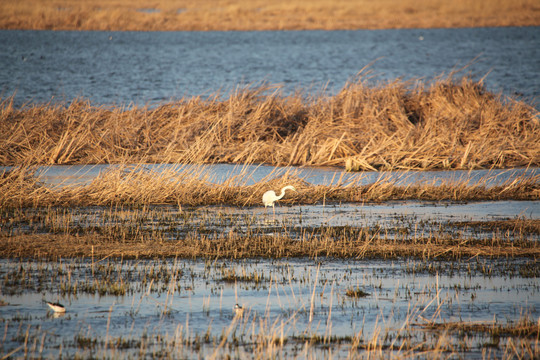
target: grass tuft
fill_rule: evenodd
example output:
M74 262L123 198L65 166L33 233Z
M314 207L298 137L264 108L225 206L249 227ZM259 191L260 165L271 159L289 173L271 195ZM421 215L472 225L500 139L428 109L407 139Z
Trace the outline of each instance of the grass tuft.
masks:
M360 298L369 296L370 294L357 287L358 288L350 288L346 289L345 294L347 296L353 298Z

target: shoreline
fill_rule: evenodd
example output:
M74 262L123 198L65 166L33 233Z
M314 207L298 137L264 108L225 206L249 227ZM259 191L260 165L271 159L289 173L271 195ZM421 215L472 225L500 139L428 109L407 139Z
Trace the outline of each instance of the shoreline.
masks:
M195 33L216 32L242 33L257 32L310 32L308 31L333 32L360 31L411 30L447 30L470 29L484 29L507 28L531 28L540 27L540 21L538 24L522 25L517 24L507 25L464 26L444 27L408 27L376 28L346 28L318 29L320 28L306 29L302 28L296 29L213 29L209 30L193 29L167 30L130 29L129 30L121 29L90 29L68 28L64 29L36 28L4 28L0 23L0 31L40 31L63 32L92 32L115 33L128 32L137 33L149 33L153 32L160 33L191 32Z

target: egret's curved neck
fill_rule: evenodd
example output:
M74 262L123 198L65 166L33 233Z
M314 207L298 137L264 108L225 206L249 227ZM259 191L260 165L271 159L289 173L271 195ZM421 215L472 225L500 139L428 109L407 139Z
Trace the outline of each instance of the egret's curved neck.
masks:
M285 193L285 192L287 188L282 188L281 191L280 196L279 194L278 200L284 197Z

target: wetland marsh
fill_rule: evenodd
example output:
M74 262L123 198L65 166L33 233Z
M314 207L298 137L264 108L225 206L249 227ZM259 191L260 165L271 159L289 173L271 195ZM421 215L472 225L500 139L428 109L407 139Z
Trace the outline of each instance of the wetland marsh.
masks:
M467 113L445 122L430 104L418 124L401 103L388 117L348 117L350 104L364 88L362 84L353 85L332 105L320 99L321 113L296 108L300 98L262 97L245 107L242 99L228 111L231 102L188 102L155 109L111 111L79 102L66 106L46 105L18 110L9 101L3 102L4 136L0 140L3 171L0 180L1 319L5 328L0 349L4 356L102 358L276 358L460 357L487 358L539 357L540 352L538 283L539 271L539 158L537 110L523 103L492 102L493 108L484 107L493 98L467 79L455 87L449 78L430 90L453 102L466 90L481 97L471 103L478 115L473 125ZM350 159L356 168L397 170L380 173L348 173L342 169L271 167L270 163L342 164ZM289 184L296 188L280 201L275 214L261 205L262 194L271 188L276 191ZM370 140L359 155L348 145L360 146L366 134L360 128L382 123L377 134L385 139L381 143ZM62 315L48 313L45 301L62 302L68 310ZM186 160L188 165L140 163L145 159ZM191 123L179 123L183 111L201 111ZM215 164L231 158L249 160L247 165ZM337 103L344 104L341 115L330 121L324 114L336 112ZM460 170L411 173L410 168ZM235 303L243 305L244 316L232 316ZM52 163L73 163L69 169L43 166ZM253 165L250 160L267 158L268 165ZM248 90L234 96L249 97L259 92ZM336 125L333 138L327 133L329 123ZM367 96L374 100L379 90L370 89ZM238 126L254 141L244 141ZM510 165L525 166L520 169L500 170ZM355 129L348 140L342 130ZM208 124L208 111L218 111ZM92 157L99 164L86 164ZM486 116L495 108L496 117ZM306 128L297 127L305 119Z
M445 357L490 358L537 357L540 353L538 312L540 307L539 283L540 229L537 169L479 175L471 171L451 180L441 173L436 179L423 172L423 179L412 174L379 176L374 182L362 178L337 181L338 176L291 169L259 174L257 167L241 170L235 178L208 184L208 196L215 196L214 205L184 205L182 199L207 179L189 167L187 178L178 177L181 171L158 173L136 167L134 173L112 168L83 183L68 178L66 183L45 177L36 182L27 176L8 177L22 170L14 170L3 178L4 194L26 191L35 196L42 191L62 201L66 191L79 194L78 205L21 206L5 205L2 209L0 256L1 316L3 324L1 351L6 355L34 357L122 358L143 357L172 358L290 358ZM277 204L275 215L260 204L261 191L292 181L300 185ZM381 197L414 187L438 189L439 200L385 199ZM44 301L61 302L67 308L66 314L51 313ZM531 200L501 199L496 194L517 192L531 195ZM100 206L87 200L85 187L97 197L112 196ZM460 195L474 196L484 191L494 197L491 201L465 200ZM172 194L165 203L154 196L150 184L162 186L159 192ZM135 189L149 191L134 203L124 196ZM365 200L351 201L349 187L357 190ZM233 312L235 303L244 308L242 317ZM169 187L183 187L186 193L170 192ZM456 197L451 201L443 195L450 190ZM170 180L175 176L180 185Z
M217 8L213 2L186 2L185 9L165 0L155 4L142 0L134 3L90 1L77 7L31 1L1 3L0 28L99 29L107 31L0 31L0 84L0 358L201 358L228 359L411 358L540 359L540 115L538 111L538 7L531 1L429 2L371 2L359 8L357 1L338 2L349 10L337 14L336 2L314 1L307 5L242 3ZM425 27L518 25L512 28L412 29L367 31L119 32L110 29L158 30L191 29L347 29L420 26ZM272 209L264 209L261 199L266 190L278 191L288 184L295 187ZM63 304L65 312L53 312L47 302Z
M465 356L469 358L534 357L538 355L538 327L539 287L536 274L531 276L524 270L537 266L532 259L514 260L476 257L457 261L437 261L406 259L382 260L290 259L262 260L159 260L65 259L59 262L14 260L2 260L3 318L3 352L34 357L96 357L225 358L279 357L324 358L405 357L414 356L429 357ZM47 310L44 299L60 299L67 308L66 313L56 316ZM242 317L235 316L232 309L237 302L245 309ZM361 289L364 296L356 298L349 290Z

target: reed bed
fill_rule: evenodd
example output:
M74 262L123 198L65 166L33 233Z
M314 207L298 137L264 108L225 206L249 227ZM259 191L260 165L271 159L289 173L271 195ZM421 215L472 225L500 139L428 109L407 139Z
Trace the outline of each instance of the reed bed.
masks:
M365 185L360 184L361 179L334 185L312 185L295 176L293 171L275 179L272 174L252 185L245 185L250 173L246 171L222 183L214 183L204 173L204 168L192 168L186 171L169 169L163 171L147 170L141 164L133 167L121 166L112 169L97 177L89 185L76 185L72 186L43 184L33 174L33 167L17 167L8 172L4 172L0 179L0 208L59 206L75 207L86 206L104 206L119 205L138 206L162 204L185 206L221 205L244 206L262 206L262 194L270 189L278 190L286 185L293 185L298 191L280 202L287 204L327 204L341 202L380 202L394 200L463 201L502 200L536 200L540 198L540 176L530 176L524 175L493 186L488 186L489 176L472 184L467 181L453 180L439 182L421 182L410 185L398 185L396 180L389 180L382 176L375 182Z
M376 2L365 0L346 0L334 1L326 0L294 1L278 0L270 3L262 0L205 1L185 0L180 3L170 0L151 1L147 0L128 1L120 0L114 1L96 0L74 3L68 0L57 0L53 2L42 0L7 1L0 2L0 29L70 30L186 31L225 30L313 30L409 28L430 28L508 26L540 26L540 10L535 0L479 0L474 2L459 0L450 2L442 0L385 0Z
M487 187L483 181L470 185L463 182L398 186L382 178L373 184L361 185L354 182L331 186L314 186L288 173L281 177L264 179L253 185L244 185L250 175L248 171L221 184L212 184L196 167L182 174L171 170L155 173L138 168L117 167L84 186L44 186L28 173L29 169L18 168L0 177L0 257L39 257L108 256L132 258L146 257L271 258L293 257L390 258L405 256L427 258L451 258L483 256L540 257L540 251L533 236L538 235L539 224L537 219L522 218L487 222L460 222L443 225L451 231L441 230L437 224L419 224L417 220L403 219L385 226L346 227L327 224L303 225L300 219L276 223L271 213L206 211L200 206L231 205L239 209L246 207L262 207L261 198L265 190L279 188L286 184L293 184L298 191L280 201L284 204L317 204L322 208L340 202L378 202L397 199L464 200L538 199L540 187L538 176L514 179L500 185Z
M445 181L439 184L428 182L402 186L382 176L374 183L363 185L357 180L347 182L339 181L337 185L311 185L295 175L293 170L277 176L273 172L256 184L248 185L251 174L246 167L235 177L216 184L199 166L158 171L145 169L143 165L122 165L110 169L86 185L44 185L34 176L32 167L18 167L0 176L0 257L52 258L82 256L141 258L168 257L195 258L284 258L295 257L378 258L417 257L421 258L500 257L539 257L540 253L534 235L538 236L539 220L523 218L485 222L458 222L452 225L424 224L405 218L389 225L344 227L326 224L302 225L302 218L281 223L272 218L272 212L262 213L261 195L269 189L277 190L291 183L298 190L280 201L284 206L297 204L327 206L344 202L381 202L391 200L467 201L492 200L535 200L539 199L540 183L538 175L514 178L501 184L488 186L490 179L486 178L471 184L465 181ZM204 206L234 206L238 212L205 211ZM245 207L260 208L256 211L238 211ZM523 270L535 275L535 270Z
M441 77L431 82L398 80L387 83L370 84L368 75L361 73L335 95L320 94L309 96L301 92L285 96L278 86L263 83L239 88L226 98L217 93L205 98L197 97L170 102L157 107L119 106L94 106L81 97L70 103L29 104L17 109L13 107L13 98L2 99L0 107L0 165L45 164L161 163L264 163L274 165L347 166L349 170L451 169L507 168L540 165L540 114L531 104L487 91L481 81L474 81L467 77L457 78L455 73Z

